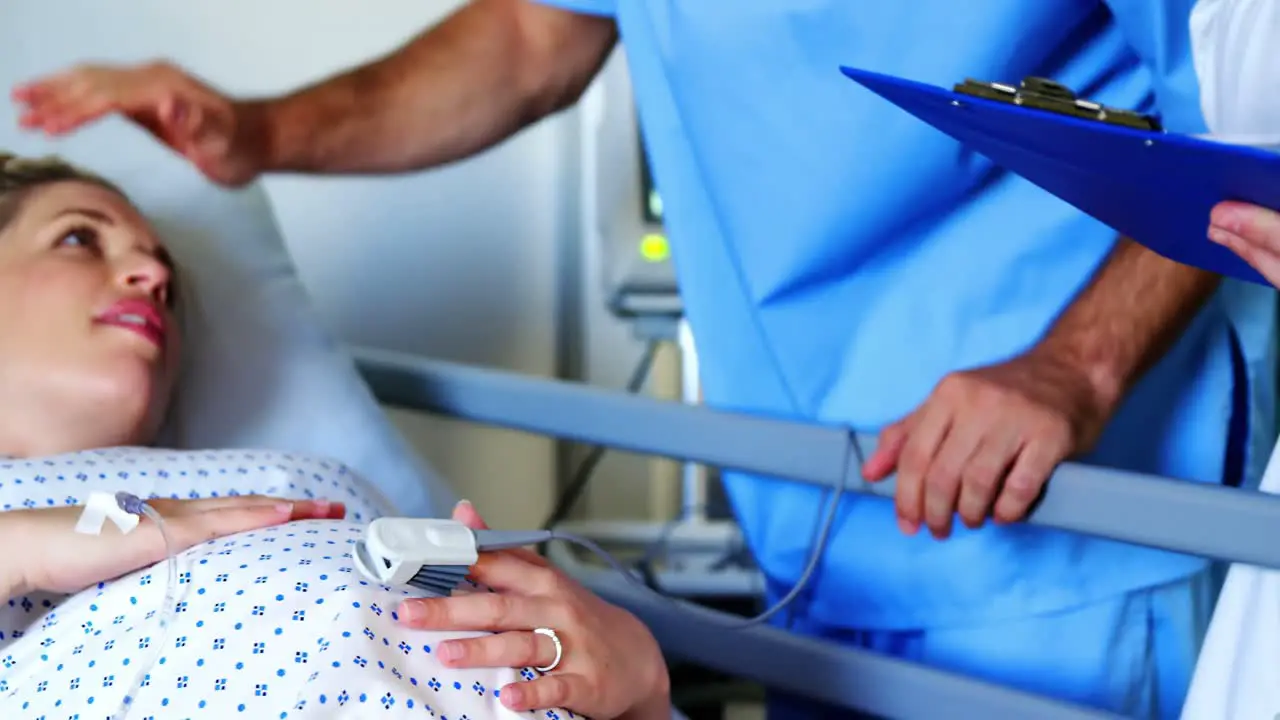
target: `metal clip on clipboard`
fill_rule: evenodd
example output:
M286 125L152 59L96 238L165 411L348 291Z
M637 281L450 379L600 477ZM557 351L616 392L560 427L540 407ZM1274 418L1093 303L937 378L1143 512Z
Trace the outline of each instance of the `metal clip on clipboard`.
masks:
M969 79L954 86L955 92L1105 123L1158 132L1163 130L1157 117L1121 109L1108 107L1092 101L1076 97L1075 93L1065 86L1048 79L1027 76L1018 87L998 82L986 82Z

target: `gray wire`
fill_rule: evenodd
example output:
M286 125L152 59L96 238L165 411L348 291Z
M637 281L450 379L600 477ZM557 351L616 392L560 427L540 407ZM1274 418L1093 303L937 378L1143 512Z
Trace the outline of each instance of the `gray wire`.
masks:
M683 603L652 588L593 540L568 532L556 530L526 531L488 531L475 531L477 550L490 551L540 544L552 539L574 543L590 551L638 587L683 609ZM717 617L716 622L732 629L743 629L766 622L793 602L810 583L827 547L841 500L848 486L849 479L846 473L829 499L827 508L822 518L819 532L805 567L795 585L774 605L756 616L739 620L724 620ZM857 466L861 467L865 460L856 434L850 433L851 446L859 461ZM843 467L849 468L847 455Z
M540 527L550 529L566 519L576 505L607 451L605 446L595 446L579 465L557 500L557 504ZM652 340L646 344L643 354L633 370L625 388L628 393L638 393L650 374L662 341Z

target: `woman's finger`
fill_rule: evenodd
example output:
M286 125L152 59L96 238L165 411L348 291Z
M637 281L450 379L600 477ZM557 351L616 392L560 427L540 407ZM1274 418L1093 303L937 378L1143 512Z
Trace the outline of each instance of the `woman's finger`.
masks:
M530 631L510 631L473 638L450 640L439 644L434 652L447 666L459 668L496 667L502 668L537 667L547 666L555 660L555 645L551 639L541 634Z
M293 501L293 508L290 520L307 520L311 519L330 520L339 520L344 518L346 512L344 503L330 501L325 499L301 500Z
M1216 227L1211 227L1208 234L1210 240L1229 249L1255 269L1274 286L1280 287L1280 248L1274 249L1269 246L1261 245L1241 236Z
M443 598L417 598L405 600L396 611L402 623L413 628L439 630L465 630L499 632L514 630L529 630L543 626L554 627L563 626L564 611L559 603L542 598L495 592L480 592Z
M1270 209L1238 202L1223 202L1214 207L1211 212L1210 221L1211 226L1246 239L1252 244L1280 252L1280 214Z
M144 500L163 515L171 515L175 516L195 514L230 507L248 507L266 505L271 505L281 502L292 502L284 498L253 494L249 495L227 496L186 499L157 498Z
M457 503L452 513L452 519L465 525L474 530L484 530L489 528L474 506L468 500L462 500ZM531 550L524 548L517 548L505 551L522 559L532 564L549 567L549 562Z
M1230 249L1242 258L1274 285L1280 285L1280 214L1270 209L1243 203L1229 201L1220 203L1212 209L1208 235L1211 240Z
M544 563L530 561L525 555L510 551L480 553L479 558L471 570L469 577L475 582L498 591L510 592L524 595L555 596L560 585L560 577L556 571Z
M500 689L499 700L509 709L521 711L530 710L542 710L559 707L580 707L596 705L595 695L590 682L583 676L571 673L552 673L530 681L512 683Z
M241 507L226 507L199 514L176 517L166 523L176 543L184 549L216 538L281 524L289 521L294 505L285 500L273 504L261 505L248 505Z
M469 528L475 530L487 530L489 528L478 512L468 500L463 500L458 502L453 510L452 519L465 525Z
M283 498L259 495L241 495L194 499L183 499L177 500L159 498L145 501L165 517L177 517L234 508L245 508L271 506L281 503L288 503L291 507L290 520L321 519L342 519L345 515L345 505L324 499L308 500L294 500Z

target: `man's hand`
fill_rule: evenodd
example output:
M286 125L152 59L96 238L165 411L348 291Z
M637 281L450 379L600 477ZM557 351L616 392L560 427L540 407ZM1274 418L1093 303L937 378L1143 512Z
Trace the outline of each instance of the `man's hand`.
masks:
M503 141L529 125L575 103L612 51L618 35L612 18L579 13L528 0L472 0L392 52L280 96L235 100L166 62L135 66L83 65L16 87L12 96L22 107L22 125L62 135L107 114L118 113L140 125L195 165L209 180L236 187L268 172L387 174L423 170L470 157Z
M937 386L927 401L909 416L883 430L877 451L868 459L863 474L870 480L882 480L897 468L896 505L900 528L907 534L915 534L923 522L937 539L948 538L957 509L966 527L979 528L992 511L997 522L1016 522L1025 516L1058 463L1095 443L1109 414L1108 402L1099 395L1087 376L1070 363L1046 353L1034 351L1007 362L947 376Z
M863 474L869 481L881 480L897 469L896 506L903 532L915 533L923 522L941 539L949 534L956 509L968 527L979 527L990 509L1000 523L1023 520L1057 464L1091 448L1131 387L1169 349L1220 283L1218 276L1168 260L1123 237L1085 288L1030 351L1010 361L945 377L920 409L882 432L878 451L867 461Z
M14 88L12 98L22 106L20 125L52 135L63 135L110 114L119 113L146 130L197 167L210 180L228 186L240 186L253 180L263 169L268 155L267 137L252 103L236 102L181 69L165 62L134 66L82 65Z

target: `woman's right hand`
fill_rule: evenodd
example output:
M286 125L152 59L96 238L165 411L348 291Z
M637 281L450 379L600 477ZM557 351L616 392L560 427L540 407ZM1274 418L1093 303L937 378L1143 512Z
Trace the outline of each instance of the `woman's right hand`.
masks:
M490 635L438 643L434 655L450 668L508 667L540 667L556 661L555 642L533 632L535 628L551 628L562 642L563 660L551 671L535 679L518 681L500 688L500 702L515 711L540 711L559 706L588 717L639 720L671 717L669 673L659 645L643 623L625 609L610 604L530 550L524 548L484 553L472 569L471 579L496 591L460 594L449 597L406 600L398 609L399 621L408 627L452 631L490 631ZM474 529L488 528L472 505L464 501L455 508L453 518Z
M166 545L157 524L144 516L132 531L124 534L110 521L104 522L100 535L79 533L74 530L84 505L14 510L0 513L0 533L7 556L3 561L11 584L10 596L37 591L73 593L102 581L113 579L166 558ZM190 500L154 499L146 502L162 517L175 553L219 537L305 519L341 519L346 513L343 505L326 501L294 501L261 496L240 496Z
M233 187L246 184L259 175L266 160L267 141L257 104L235 101L180 68L163 62L129 66L83 64L18 86L12 92L13 99L22 107L19 120L21 126L55 136L67 133L107 115L118 112L187 159L211 181Z
M1208 235L1210 240L1230 249L1247 262L1274 286L1280 287L1280 213L1266 208L1227 200L1215 206L1211 213Z

